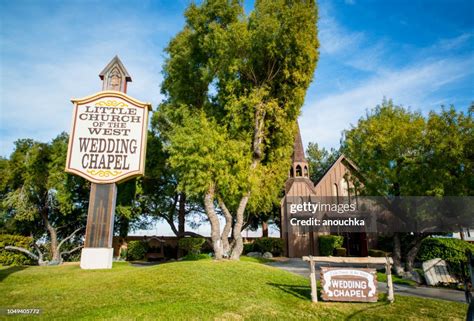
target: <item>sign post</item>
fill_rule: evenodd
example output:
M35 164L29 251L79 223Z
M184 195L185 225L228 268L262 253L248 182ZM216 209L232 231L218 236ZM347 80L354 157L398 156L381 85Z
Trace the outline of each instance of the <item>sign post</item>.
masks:
M84 269L104 269L112 267L113 250L112 245L114 218L117 190L116 184L144 174L147 135L148 113L151 109L151 104L141 102L127 95L126 96L127 84L132 79L117 56L112 60L99 75L103 82L102 91L90 96L79 99L72 99L74 106L72 125L68 148L66 171L80 176L90 181L91 185L84 249L82 249L80 266Z

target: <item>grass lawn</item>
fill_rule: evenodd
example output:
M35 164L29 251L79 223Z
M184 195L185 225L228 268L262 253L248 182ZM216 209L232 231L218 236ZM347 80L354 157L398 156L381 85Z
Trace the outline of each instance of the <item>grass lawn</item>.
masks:
M83 271L76 264L52 267L0 268L0 308L42 308L42 314L28 319L63 320L79 319L124 320L209 320L311 320L381 320L434 319L465 320L466 304L410 297L396 296L394 304L386 302L382 293L378 303L331 303L327 302L311 303L309 281L302 277L260 263L248 258L239 262L205 260L176 262L146 267L134 267L126 263L115 263L112 270ZM9 320L23 317L7 318Z
M405 285L412 286L417 286L417 283L414 281L406 279L404 279L396 275L392 274L392 282L395 284ZM377 280L380 282L387 282L387 275L384 273L386 272L377 272Z

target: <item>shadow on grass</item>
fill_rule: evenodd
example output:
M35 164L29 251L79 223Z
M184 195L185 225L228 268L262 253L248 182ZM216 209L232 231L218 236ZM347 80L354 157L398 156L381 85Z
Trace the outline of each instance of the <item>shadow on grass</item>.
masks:
M356 319L360 320L361 318L361 314L368 312L372 312L375 310L383 308L390 304L389 302L385 301L378 301L380 302L374 304L374 306L371 306L357 311L347 316L344 320L351 320Z
M287 284L267 283L267 284L277 288L298 298L307 300L311 300L311 287L309 286L304 286Z
M0 282L7 278L8 276L12 274L23 270L29 267L27 266L13 266L5 269L1 269L0 272Z

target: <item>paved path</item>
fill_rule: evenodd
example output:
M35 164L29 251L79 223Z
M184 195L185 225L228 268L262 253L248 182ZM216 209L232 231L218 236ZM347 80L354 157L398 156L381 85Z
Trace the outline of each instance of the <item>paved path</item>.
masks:
M394 285L395 294L439 299L458 302L466 303L464 293L461 291L448 289L420 286L415 287L395 284ZM309 263L305 262L300 259L290 259L286 261L271 262L266 264L309 278ZM378 282L378 288L379 292L385 292L387 285L385 282ZM320 275L319 269L318 269L316 274L318 280ZM338 266L346 266L343 264L339 264ZM322 264L318 266L323 266L328 264ZM365 267L367 265L361 265L361 267Z

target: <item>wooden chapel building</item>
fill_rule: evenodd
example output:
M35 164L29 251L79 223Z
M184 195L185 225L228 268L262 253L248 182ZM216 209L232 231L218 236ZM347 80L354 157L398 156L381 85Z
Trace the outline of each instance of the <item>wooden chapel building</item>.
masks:
M288 204L298 198L315 199L323 197L332 197L337 200L340 196L354 201L357 197L354 186L348 177L358 177L360 176L355 165L343 155L342 155L331 165L317 182L313 182L310 178L309 171L310 171L309 164L306 158L299 128L298 124L294 142L294 149L292 157L292 162L288 178L285 184L285 195L281 201L281 237L284 241L284 255L291 258L309 255L319 255L319 246L318 239L320 235L331 234L328 232L316 232L307 227L295 227L289 226L289 213L287 213ZM371 244L375 241L366 235L368 233L340 233L344 238L344 246L347 250L347 254L354 256L367 256L369 243Z

